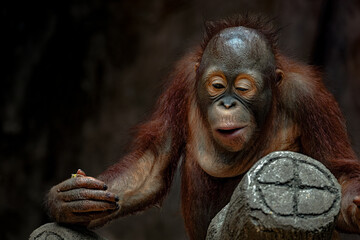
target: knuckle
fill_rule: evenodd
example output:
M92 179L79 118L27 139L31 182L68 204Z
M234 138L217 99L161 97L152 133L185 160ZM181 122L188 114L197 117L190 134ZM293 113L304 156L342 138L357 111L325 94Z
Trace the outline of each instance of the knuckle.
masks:
M106 192L105 196L107 196L105 197L109 199L112 198L112 196L110 192Z

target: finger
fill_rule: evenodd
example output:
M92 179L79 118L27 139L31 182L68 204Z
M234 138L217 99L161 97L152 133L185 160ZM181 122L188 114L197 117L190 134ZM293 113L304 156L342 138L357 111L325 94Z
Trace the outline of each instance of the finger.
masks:
M358 196L356 197L355 197L353 201L356 206L353 211L352 220L353 224L357 226L356 227L358 230L360 227L360 220L359 222L360 216L360 210L359 206L360 202L360 197Z
M111 202L100 201L86 200L82 200L78 201L66 202L63 207L65 208L69 211L75 213L97 212L105 211L110 210L115 210L119 209L119 205L117 203Z
M356 196L353 200L353 203L359 207L360 205L360 196Z
M117 202L119 201L119 197L115 194L108 191L100 190L93 190L83 189L79 188L81 189L75 189L60 193L60 198L64 201L68 202L72 201L85 200L96 200L100 201Z
M359 207L353 206L349 208L349 211L348 216L350 217L351 221L352 222L348 223L351 227L351 228L356 229L360 228L359 227L360 211Z
M76 178L71 178L59 184L59 191L64 192L64 191L68 191L73 189L82 188L91 189L106 190L107 188L106 184L103 182L94 178L90 177L80 177Z

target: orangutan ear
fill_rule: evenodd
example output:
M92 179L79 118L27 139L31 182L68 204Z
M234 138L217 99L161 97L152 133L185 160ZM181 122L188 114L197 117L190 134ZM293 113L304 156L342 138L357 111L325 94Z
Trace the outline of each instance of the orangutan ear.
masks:
M277 68L275 72L276 72L276 83L279 84L280 84L284 77L284 73L281 69Z

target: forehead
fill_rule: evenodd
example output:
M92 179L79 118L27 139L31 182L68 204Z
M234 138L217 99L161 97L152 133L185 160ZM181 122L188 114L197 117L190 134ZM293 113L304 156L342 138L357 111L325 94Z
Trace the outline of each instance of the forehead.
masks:
M217 66L223 68L222 70L231 69L237 69L241 68L248 69L257 69L261 71L275 64L275 59L272 50L265 37L256 30L243 27L235 27L229 28L223 30L211 39L205 49L203 54L200 66L205 67L213 67Z

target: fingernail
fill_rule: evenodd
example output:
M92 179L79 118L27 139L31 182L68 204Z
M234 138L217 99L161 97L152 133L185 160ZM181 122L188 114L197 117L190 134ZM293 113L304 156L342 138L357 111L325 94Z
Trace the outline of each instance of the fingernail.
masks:
M119 197L117 195L115 198L116 203L117 202L119 201Z
M104 183L103 189L106 190L108 189L108 186L105 184Z

